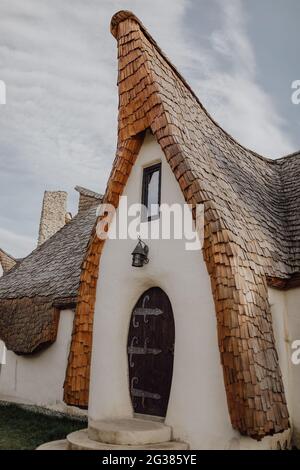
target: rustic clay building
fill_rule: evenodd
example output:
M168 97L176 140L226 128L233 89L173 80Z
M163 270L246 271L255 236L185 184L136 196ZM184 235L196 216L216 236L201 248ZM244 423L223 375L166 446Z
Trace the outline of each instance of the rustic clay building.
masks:
M16 261L1 251L1 260L5 273L0 280L0 339L6 343L6 363L2 368L0 376L0 397L42 405L61 406L63 402L63 385L73 325L73 320L79 282L81 265L92 228L96 219L96 207L101 201L101 195L77 186L76 189L79 193L79 213L72 219L67 210L67 193L62 191L45 191L39 229L38 246L34 251L22 260Z
M102 420L158 414L171 429L175 439L186 441L194 448L268 448L288 445L292 426L295 440L299 439L300 410L297 398L300 384L299 368L291 363L292 342L300 335L300 322L297 310L300 304L300 153L294 154L275 161L263 157L241 146L213 120L189 86L136 17L127 11L117 13L112 19L111 30L117 41L119 105L117 152L103 201L118 207L120 195L126 195L130 202L142 202L145 193L144 182L158 170L157 203L204 204L204 243L202 254L186 252L180 243L148 240L150 263L138 269L130 265L134 241L100 240L94 230L83 266L70 355L65 386L65 399L77 405L85 405L89 391L89 438L99 440L105 427ZM167 335L160 336L165 327L174 339L174 361L167 359ZM136 318L142 312L147 315L149 328L156 331L139 330ZM161 371L153 383L147 379L155 370ZM150 334L151 350L144 343L146 331ZM168 311L168 319L162 315L155 317L154 311ZM92 365L84 370L83 364L88 362L92 350ZM127 343L128 365L124 358ZM80 371L81 381L74 380Z
M112 205L120 215L120 196L126 196L129 204L144 202L149 210L150 201L158 205L191 204L193 217L198 204L204 205L204 244L202 250L186 251L184 240L147 239L148 251L131 239L99 239L96 224L90 237L90 228L81 235L80 256L72 258L74 249L70 240L70 250L58 250L60 256L52 258L51 244L60 246L63 234L81 226L80 217L62 229L18 267L22 289L14 272L8 273L0 283L2 318L1 332L9 348L23 354L31 353L41 345L56 340L57 309L76 301L73 331L64 385L64 399L66 403L82 407L89 406L89 429L74 433L60 444L68 448L121 449L147 448L164 449L260 449L281 448L290 445L292 434L295 443L299 443L300 427L300 409L298 401L300 369L291 362L292 342L300 337L300 282L300 153L273 161L241 146L212 119L190 87L162 51L138 18L130 12L120 11L111 20L111 31L117 42L119 107L117 151L103 200ZM147 218L141 220L141 227L160 223L160 213L153 217L147 213ZM43 266L49 263L49 272L43 282ZM18 333L19 318L27 334ZM39 266L30 279L33 266Z

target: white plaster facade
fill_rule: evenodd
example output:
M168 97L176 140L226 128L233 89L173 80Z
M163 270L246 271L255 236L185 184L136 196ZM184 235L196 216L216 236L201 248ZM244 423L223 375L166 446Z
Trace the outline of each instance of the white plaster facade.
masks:
M300 449L300 403L299 399L300 385L300 364L297 365L292 363L292 355L294 351L292 348L294 341L300 340L300 289L297 288L286 291L281 291L274 289L269 289L269 296L271 307L276 345L283 378L290 417L291 424L293 428L293 441Z
M63 398L63 386L68 357L72 331L74 312L70 310L62 310L60 313L57 338L55 342L43 351L27 356L21 356L17 355L11 351L6 351L6 364L1 366L0 377L0 400L5 400L54 408L55 409L64 409Z
M128 332L132 309L142 293L150 287L157 286L163 289L169 297L172 305L175 323L175 344L173 378L167 414L165 422L173 428L173 437L190 444L191 449L268 448L274 446L274 439L268 437L259 443L252 439L242 437L232 428L229 416L218 347L216 318L210 281L201 251L186 251L184 240L148 240L150 262L142 268L131 267L131 253L136 244L134 240L109 240L105 243L101 258L95 309L89 411L89 423L102 419L129 417L133 415L129 390L127 356L126 348ZM184 203L182 192L157 142L148 133L123 193L128 199L128 205L141 202L142 169L160 160L162 164L161 203Z

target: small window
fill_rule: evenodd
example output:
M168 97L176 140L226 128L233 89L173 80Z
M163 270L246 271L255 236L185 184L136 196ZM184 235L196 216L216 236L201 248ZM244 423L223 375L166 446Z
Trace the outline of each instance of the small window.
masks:
M143 172L142 197L142 205L146 207L146 212L143 216L143 219L148 221L153 220L159 218L159 213L161 185L161 162L150 167L145 168Z

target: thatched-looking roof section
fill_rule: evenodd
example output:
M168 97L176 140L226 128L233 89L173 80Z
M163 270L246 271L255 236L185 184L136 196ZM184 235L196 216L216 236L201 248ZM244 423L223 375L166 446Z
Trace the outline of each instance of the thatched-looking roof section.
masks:
M20 262L0 279L0 339L4 341L8 349L20 354L29 354L55 341L57 332L58 320L58 307L69 306L75 307L79 284L81 267L91 232L96 220L96 208L92 207L78 215L48 240Z
M138 19L130 12L122 11L112 17L111 30L118 43L119 128L117 152L103 202L112 203L116 207L142 144L145 129L150 129L160 145L181 188L186 201L192 204L205 203L205 241L203 251L211 281L217 316L219 346L229 411L233 427L243 434L258 438L288 429L288 414L274 338L267 286L267 278L288 279L300 269L299 220L291 209L292 202L299 215L300 197L299 187L300 155L295 155L282 160L274 161L262 157L240 145L214 122L185 81L162 52ZM98 239L94 232L90 241L82 272L73 338L65 385L65 398L74 404L85 405L89 386L89 366L92 335L92 325L100 257L104 242ZM80 372L80 380L75 380Z

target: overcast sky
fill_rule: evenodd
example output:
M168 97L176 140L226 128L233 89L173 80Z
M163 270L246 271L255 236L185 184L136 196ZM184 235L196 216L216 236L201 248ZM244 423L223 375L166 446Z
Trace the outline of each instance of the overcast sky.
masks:
M300 149L300 107L291 103L291 83L300 77L299 56L300 34L300 0L48 0L0 0L0 79L5 81L7 88L7 105L0 105L0 247L18 257L25 255L33 249L36 242L41 204L44 190L67 190L69 194L69 210L76 213L77 195L72 189L78 184L103 193L114 156L116 144L117 110L117 76L116 43L109 31L110 18L119 9L129 9L137 15L190 84L211 115L230 133L244 145L266 156L276 158Z

